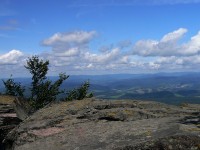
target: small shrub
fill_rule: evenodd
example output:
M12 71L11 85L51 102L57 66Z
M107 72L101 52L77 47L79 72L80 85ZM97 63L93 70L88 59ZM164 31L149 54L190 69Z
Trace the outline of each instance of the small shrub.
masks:
M3 79L3 83L6 89L5 94L15 96L19 96L23 97L24 96L23 92L24 94L25 89L22 85L21 87L21 83L18 83L13 80L15 79L12 79L12 74L11 77L5 81Z
M93 94L91 93L88 94L88 90L90 86L90 84L88 80L87 82L86 82L78 88L76 89L71 90L68 94L68 95L65 100L69 101L72 100L81 100L85 98L89 98L93 97Z
M49 66L49 62L48 60L44 61L37 56L33 56L30 58L28 58L27 63L25 66L26 69L28 69L32 76L32 81L30 89L31 91L31 96L27 98L29 101L34 110L37 110L45 106L51 102L56 100L58 95L62 93L64 93L65 92L59 89L62 84L69 76L64 73L60 73L59 75L59 79L57 80L53 83L51 80L47 79L47 73L49 69L48 66ZM75 99L80 100L85 98L86 97L92 97L93 95L92 93L88 94L88 89L90 85L89 82L86 82L78 88L73 90L69 92L64 100L73 100ZM9 80L3 81L6 89L6 94L15 96L19 96L23 97L24 95L23 94L25 90L25 88L21 86L21 83L16 83L11 77Z

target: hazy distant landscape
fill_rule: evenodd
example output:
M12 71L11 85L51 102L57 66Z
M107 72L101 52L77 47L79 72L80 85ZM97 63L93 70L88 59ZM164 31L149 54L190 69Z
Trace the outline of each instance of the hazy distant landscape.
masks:
M90 91L92 91L95 97L100 98L113 100L111 99L129 99L150 100L157 101L172 104L178 105L182 103L200 103L200 83L199 81L200 77L200 73L158 73L156 74L124 74L102 75L83 75L71 76L66 80L62 86L69 90L78 87L82 83L87 80L89 80L91 84ZM28 86L32 80L29 78L16 78L15 80L22 83L23 85ZM4 83L0 82L0 87L2 93L4 90L3 84ZM56 80L56 77L48 77L52 80Z

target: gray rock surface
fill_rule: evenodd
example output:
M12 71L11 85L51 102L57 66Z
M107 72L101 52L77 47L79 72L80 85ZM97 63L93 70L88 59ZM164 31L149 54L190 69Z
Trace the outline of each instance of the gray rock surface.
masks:
M21 120L17 118L16 114L12 106L12 103L14 99L13 97L5 96L0 96L0 150L4 149L4 147L2 143L2 142L8 133L18 125L21 121Z
M12 106L16 113L18 118L22 120L26 119L31 113L31 109L30 105L29 105L27 100L20 97L16 97L13 102L12 105Z
M43 150L108 150L112 149L119 150L156 150L161 149L166 150L175 149L200 149L200 105L189 104L178 107L155 102L147 101L124 100L112 101L89 99L79 101L63 102L50 105L38 111L26 119L16 128L9 133L5 141L4 141L7 146L7 149L22 150L34 150L38 149Z

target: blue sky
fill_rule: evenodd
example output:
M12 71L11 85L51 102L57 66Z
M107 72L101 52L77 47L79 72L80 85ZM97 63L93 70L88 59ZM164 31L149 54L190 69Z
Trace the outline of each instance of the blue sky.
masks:
M0 77L7 77L11 74L18 76L27 76L28 72L23 67L26 62L26 59L32 55L39 55L41 58L50 60L51 65L49 75L55 75L62 71L68 74L97 74L120 73L142 73L167 72L192 71L199 71L200 59L199 55L200 49L200 8L200 0L56 0L0 0L0 68L1 72Z

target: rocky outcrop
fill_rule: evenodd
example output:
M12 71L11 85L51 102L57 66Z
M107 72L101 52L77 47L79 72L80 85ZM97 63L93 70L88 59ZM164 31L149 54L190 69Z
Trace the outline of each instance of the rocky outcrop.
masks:
M200 140L199 136L189 135L174 135L176 136L171 136L163 138L158 139L156 140L152 140L138 144L134 145L128 145L123 147L119 147L114 150L199 150L200 148Z
M112 149L119 150L156 150L165 149L163 150L178 149L200 149L200 123L199 125L200 117L200 105L189 104L180 107L176 106L172 106L160 103L147 101L124 100L118 101L111 100L113 101L89 99L79 101L63 102L52 104L38 111L31 116L27 118L16 128L9 133L4 141L7 146L6 149L23 150L33 150L37 149L46 150L96 150L94 149L102 150L108 150Z
M2 143L2 142L8 133L18 125L21 121L17 116L12 106L14 98L15 97L7 96L0 96L0 148L1 150L5 148L4 147Z
M25 120L28 116L32 114L32 112L31 107L26 99L20 97L16 97L13 102L12 104L13 108L14 109L16 113L18 118L22 120Z

